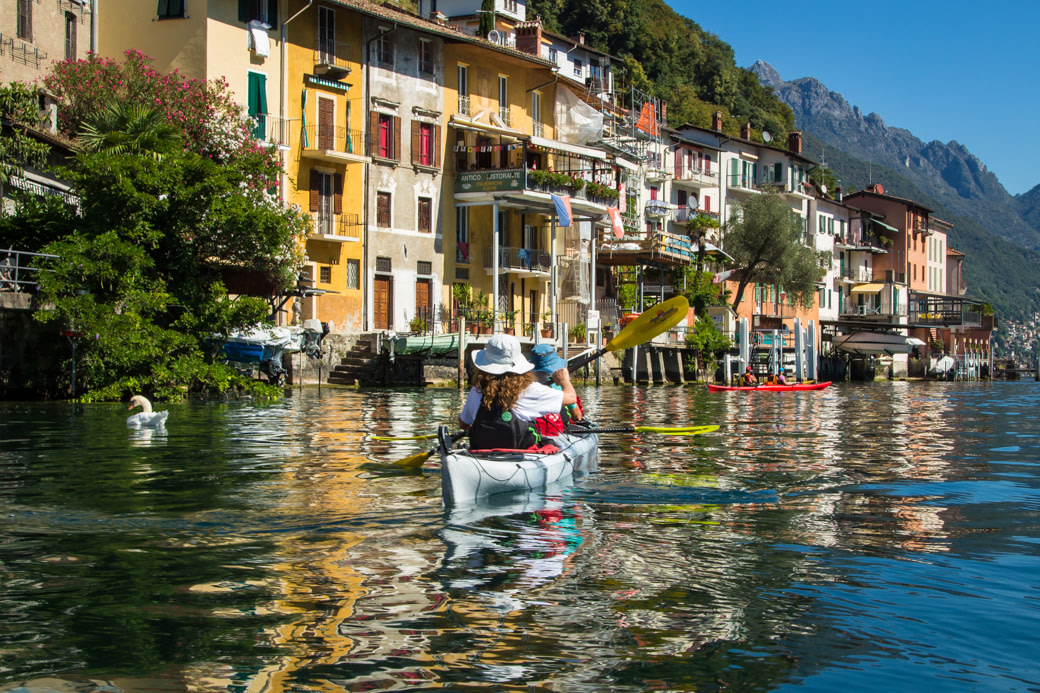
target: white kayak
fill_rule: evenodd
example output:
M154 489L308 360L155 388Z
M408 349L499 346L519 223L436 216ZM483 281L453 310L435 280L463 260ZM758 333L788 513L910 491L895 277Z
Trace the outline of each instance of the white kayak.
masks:
M565 434L551 440L560 449L553 453L540 453L523 451L511 452L475 453L463 447L456 447L450 443L445 426L440 445L443 502L447 504L467 503L498 494L544 490L551 485L571 485L575 475L592 470L598 458L598 437L594 434L571 435Z

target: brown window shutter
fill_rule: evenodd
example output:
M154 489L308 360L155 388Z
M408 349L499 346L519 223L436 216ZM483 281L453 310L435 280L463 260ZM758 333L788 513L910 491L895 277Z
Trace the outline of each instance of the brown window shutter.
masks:
M343 175L338 173L334 175L334 214L342 214L343 190L342 191L343 183Z
M434 128L433 144L434 160L433 162L434 166L439 168L441 165L441 125L435 125Z
M309 211L314 212L318 211L319 207L319 195L320 175L316 170L311 170L310 175L309 202Z
M379 112L370 112L370 125L369 134L370 138L369 145L369 155L374 157L379 155L379 142L380 138L379 127Z
M420 122L416 120L411 120L411 163L414 165L420 163L421 159L420 154L420 136L421 126Z
M675 178L680 178L682 173L683 152L681 148L677 148L674 153L674 166Z
M393 118L393 134L391 158L400 162L401 132L401 119L395 115Z

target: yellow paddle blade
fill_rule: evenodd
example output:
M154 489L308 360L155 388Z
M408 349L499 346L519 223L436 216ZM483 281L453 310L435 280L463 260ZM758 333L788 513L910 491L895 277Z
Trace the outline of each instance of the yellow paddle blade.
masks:
M686 298L682 296L676 296L645 311L641 315L619 332L604 348L609 351L616 351L630 348L648 341L678 324L688 314L689 304Z
M416 468L423 466L428 459L437 451L435 450L432 450L417 454L395 461L393 464L397 466Z
M640 426L633 427L635 431L678 435L698 435L715 431L719 429L720 425L704 425L702 426L674 427L662 427Z
M437 437L436 433L399 437L383 436L373 435L371 438L378 441L401 441L416 440L433 439Z

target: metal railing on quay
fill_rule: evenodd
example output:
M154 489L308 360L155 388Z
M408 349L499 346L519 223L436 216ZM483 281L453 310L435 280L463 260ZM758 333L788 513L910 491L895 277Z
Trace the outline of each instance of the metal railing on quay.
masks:
M38 278L41 272L50 271L38 266L41 260L48 259L56 259L60 256L7 249L0 251L0 291L11 292L17 292L35 290L38 286Z

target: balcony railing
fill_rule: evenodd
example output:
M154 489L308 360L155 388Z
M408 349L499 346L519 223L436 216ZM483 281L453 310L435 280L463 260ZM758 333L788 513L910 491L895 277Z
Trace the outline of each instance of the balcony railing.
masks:
M548 274L551 268L551 256L549 252L522 248L500 246L498 263L499 269L504 271L515 270ZM493 269L494 249L488 246L485 250L485 260L484 265L485 269Z
M857 283L869 283L872 279L872 269L861 267L841 267L838 273L839 278Z
M508 106L503 106L498 108L496 113L498 118L501 122L502 126L507 127L512 127L511 108Z
M7 249L0 249L0 291L15 292L34 290L38 287L38 279L41 272L50 270L44 270L39 265L44 261L58 258L59 256Z
M315 48L313 57L315 66L315 73L320 74L326 74L335 73L346 74L351 72L350 60L351 56L351 44L339 41L329 41L319 39Z
M328 217L320 217L315 220L313 234L318 236L354 239L361 239L363 227L359 214L355 213L345 213Z
M458 106L457 110L460 115L467 116L471 115L471 97L467 95L458 95Z
M719 221L720 217L719 213L702 210L692 210L687 207L678 207L673 210L671 218L672 222L685 223L695 218L702 216L710 218Z
M307 151L328 151L365 156L367 151L366 142L363 131L334 126L315 124L310 124L303 129L302 140L302 148Z
M710 187L718 185L719 178L716 172L705 171L683 167L676 169L675 176L675 180L678 182L692 183Z
M670 204L664 201L658 200L648 200L645 205L644 210L645 215L651 217L666 217L670 215L672 211L672 208Z
M942 326L960 325L969 326L980 326L982 322L982 307L980 303L955 297L926 296L926 297L911 297L909 320L911 324L919 325Z

